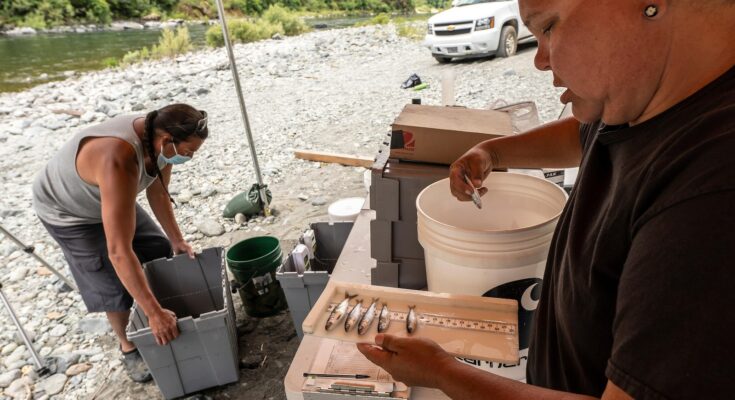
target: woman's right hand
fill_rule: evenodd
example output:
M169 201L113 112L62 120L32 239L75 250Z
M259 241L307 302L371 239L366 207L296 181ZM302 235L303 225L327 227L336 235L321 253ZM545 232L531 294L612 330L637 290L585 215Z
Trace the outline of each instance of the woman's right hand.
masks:
M481 185L489 174L493 168L492 156L482 147L480 143L468 151L451 165L450 170L450 186L451 192L455 197L461 201L468 201L472 200L471 196L473 192L473 188L469 185L465 179L465 174L469 179L482 197L489 190Z
M161 308L159 311L148 317L150 327L158 345L164 345L174 340L179 334L176 322L177 321L175 313L169 310Z

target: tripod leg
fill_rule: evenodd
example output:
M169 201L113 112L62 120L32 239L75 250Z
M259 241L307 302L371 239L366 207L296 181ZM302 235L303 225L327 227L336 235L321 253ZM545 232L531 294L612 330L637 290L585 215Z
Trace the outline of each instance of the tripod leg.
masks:
M12 320L16 326L22 339L25 343L26 347L30 352L39 374L43 375L46 369L28 336L26 332L17 317L15 313L2 290L2 285L0 282L0 297L5 307L8 311L10 315Z
M53 273L63 282L64 286L62 287L62 291L71 291L69 290L79 291L75 284L57 270L49 265L44 259L39 256L34 252L31 252L30 255L32 256Z
M35 253L35 249L31 246L27 246L1 225L0 226L0 232L2 233L12 241L24 251L32 256L44 266L57 276L64 284L64 287L62 287L62 291L66 291L73 290L78 291L78 289L74 283L72 282L42 258Z

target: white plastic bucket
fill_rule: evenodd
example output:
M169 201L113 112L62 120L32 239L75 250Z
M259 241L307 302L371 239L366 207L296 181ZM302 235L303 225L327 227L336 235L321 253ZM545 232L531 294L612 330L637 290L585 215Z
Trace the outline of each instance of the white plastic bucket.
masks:
M351 198L343 198L332 203L328 208L329 223L340 222L350 222L355 221L360 212L365 200L364 198L356 197Z
M425 188L417 197L418 225L418 238L425 251L427 282L429 291L518 299L519 303L519 341L521 352L521 365L513 366L468 360L466 362L500 375L519 380L524 380L531 320L540 294L540 285L554 229L567 198L562 188L544 179L513 173L491 173L483 184L489 191L482 198L483 209L479 209L471 202L460 202L451 195L448 179L441 180Z

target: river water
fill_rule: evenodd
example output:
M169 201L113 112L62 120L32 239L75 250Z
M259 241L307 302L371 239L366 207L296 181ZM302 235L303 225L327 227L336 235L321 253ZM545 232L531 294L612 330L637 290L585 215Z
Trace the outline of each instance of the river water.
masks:
M63 79L69 74L105 68L105 60L109 58L120 59L128 52L158 43L161 31L157 29L139 30L111 31L59 34L42 34L30 36L12 37L0 35L0 92L10 92L19 91L45 82ZM342 18L306 19L307 23L319 29L350 26L369 17L340 17ZM208 26L202 25L188 25L191 39L195 47L205 47L205 33Z

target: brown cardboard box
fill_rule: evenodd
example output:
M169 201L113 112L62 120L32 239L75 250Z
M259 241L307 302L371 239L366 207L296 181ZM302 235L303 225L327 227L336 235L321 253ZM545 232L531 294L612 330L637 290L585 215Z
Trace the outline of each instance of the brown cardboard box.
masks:
M508 113L491 110L481 110L452 107L418 105L408 104L392 124L391 147L390 156L397 159L446 164L451 164L473 146L483 141L494 138L513 134L511 117Z

